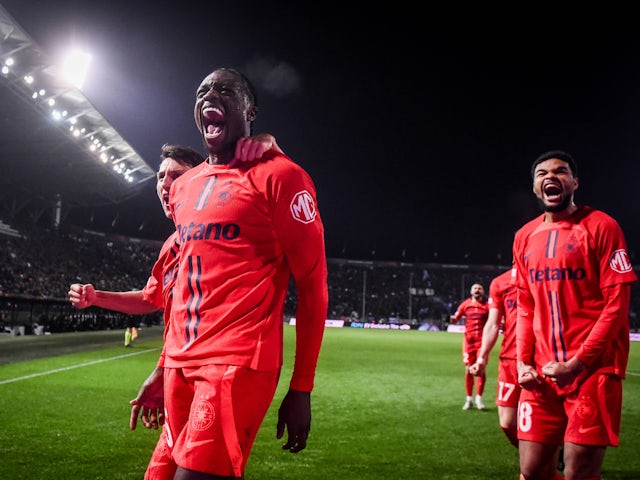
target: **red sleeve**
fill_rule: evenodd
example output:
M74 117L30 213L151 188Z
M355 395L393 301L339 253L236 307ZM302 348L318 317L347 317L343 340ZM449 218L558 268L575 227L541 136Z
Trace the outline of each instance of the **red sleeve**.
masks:
M160 251L157 259L152 269L151 275L142 291L144 300L160 308L164 308L163 283L164 274L166 273L167 266L167 262L171 254L171 249L176 240L177 237L174 231L174 233L166 239Z
M466 304L466 300L464 300L458 307L452 316L455 321L454 323L458 322L462 317L464 314L464 309Z
M296 329L296 349L294 367L289 388L300 391L309 391L313 389L316 367L324 332L328 300L327 274L326 259L324 255L324 242L322 238L316 238L289 248L286 259L293 265L301 264L302 269L294 269L293 273L296 283L297 296ZM318 253L310 265L308 252L309 248ZM298 261L303 258L302 262Z
M489 309L497 309L499 312L499 318L503 317L505 312L504 305L503 293L504 289L501 275L494 278L491 282L489 288L489 294L488 303Z
M286 170L274 187L275 208L274 220L280 241L296 284L297 298L296 325L296 345L294 366L290 385L291 389L310 392L313 388L316 367L324 332L328 303L327 269L324 239L324 229L317 206L316 189L309 175L301 168L292 162L278 164Z
M523 260L524 253L521 246L522 240L521 235L516 235L514 240L513 255L515 274L515 281L517 288L517 302L516 338L517 360L525 363L532 366L535 340L533 329L534 302L525 277L525 268Z
M603 310L584 343L581 346L576 353L577 358L588 366L592 365L600 356L604 350L608 350L610 342L617 336L617 332L625 325L620 325L621 322L628 322L629 314L630 293L631 289L630 284L618 284L603 289L605 305Z

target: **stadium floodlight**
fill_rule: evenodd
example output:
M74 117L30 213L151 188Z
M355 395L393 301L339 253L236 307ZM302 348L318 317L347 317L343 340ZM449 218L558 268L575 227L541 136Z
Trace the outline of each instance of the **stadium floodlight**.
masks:
M81 89L85 79L91 59L91 55L85 52L73 48L66 56L63 65L63 76L67 81L79 89Z

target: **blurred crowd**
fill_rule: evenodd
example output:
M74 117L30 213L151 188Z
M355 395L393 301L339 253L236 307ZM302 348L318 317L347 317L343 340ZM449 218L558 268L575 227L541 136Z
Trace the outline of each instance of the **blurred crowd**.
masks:
M142 324L161 324L162 314L136 317L94 308L74 310L67 301L67 292L71 283L91 283L99 290L123 291L143 288L160 249L161 242L107 235L79 229L64 232L40 229L22 233L22 237L0 235L0 333L7 333L17 328L29 334L122 328ZM402 262L368 261L330 258L328 262L329 305L328 318L352 323L405 324L413 328L428 326L439 329L447 328L449 316L459 302L466 297L471 283L480 282L487 291L491 279L509 267L504 265L471 265L429 264ZM640 307L640 289L636 285L632 300L631 327L634 332L639 329L636 313ZM292 281L285 307L286 317L295 316L295 287Z

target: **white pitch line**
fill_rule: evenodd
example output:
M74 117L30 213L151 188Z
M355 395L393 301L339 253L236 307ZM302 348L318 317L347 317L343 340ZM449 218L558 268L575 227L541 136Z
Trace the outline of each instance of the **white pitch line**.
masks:
M80 364L38 373L33 374L21 377L0 381L0 385L28 379L45 375L66 371L73 369L92 365L109 361L115 360L149 352L160 349L158 348L134 352L127 354L119 355L115 357L97 360Z

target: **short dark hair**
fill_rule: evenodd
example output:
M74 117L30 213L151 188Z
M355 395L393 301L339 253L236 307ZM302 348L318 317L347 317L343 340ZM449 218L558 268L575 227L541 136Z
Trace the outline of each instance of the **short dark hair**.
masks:
M532 178L534 178L535 172L537 165L547 160L554 158L564 161L568 164L574 177L577 177L578 175L577 165L573 157L568 153L561 150L551 150L540 155L532 164L530 173Z
M161 147L161 162L167 158L172 158L185 165L195 167L204 161L204 157L198 152L192 148L179 145L166 143Z
M247 76L239 70L233 67L222 67L217 70L227 71L237 76L241 79L244 84L246 92L252 105L257 111L258 105L258 99L256 90L254 86Z

